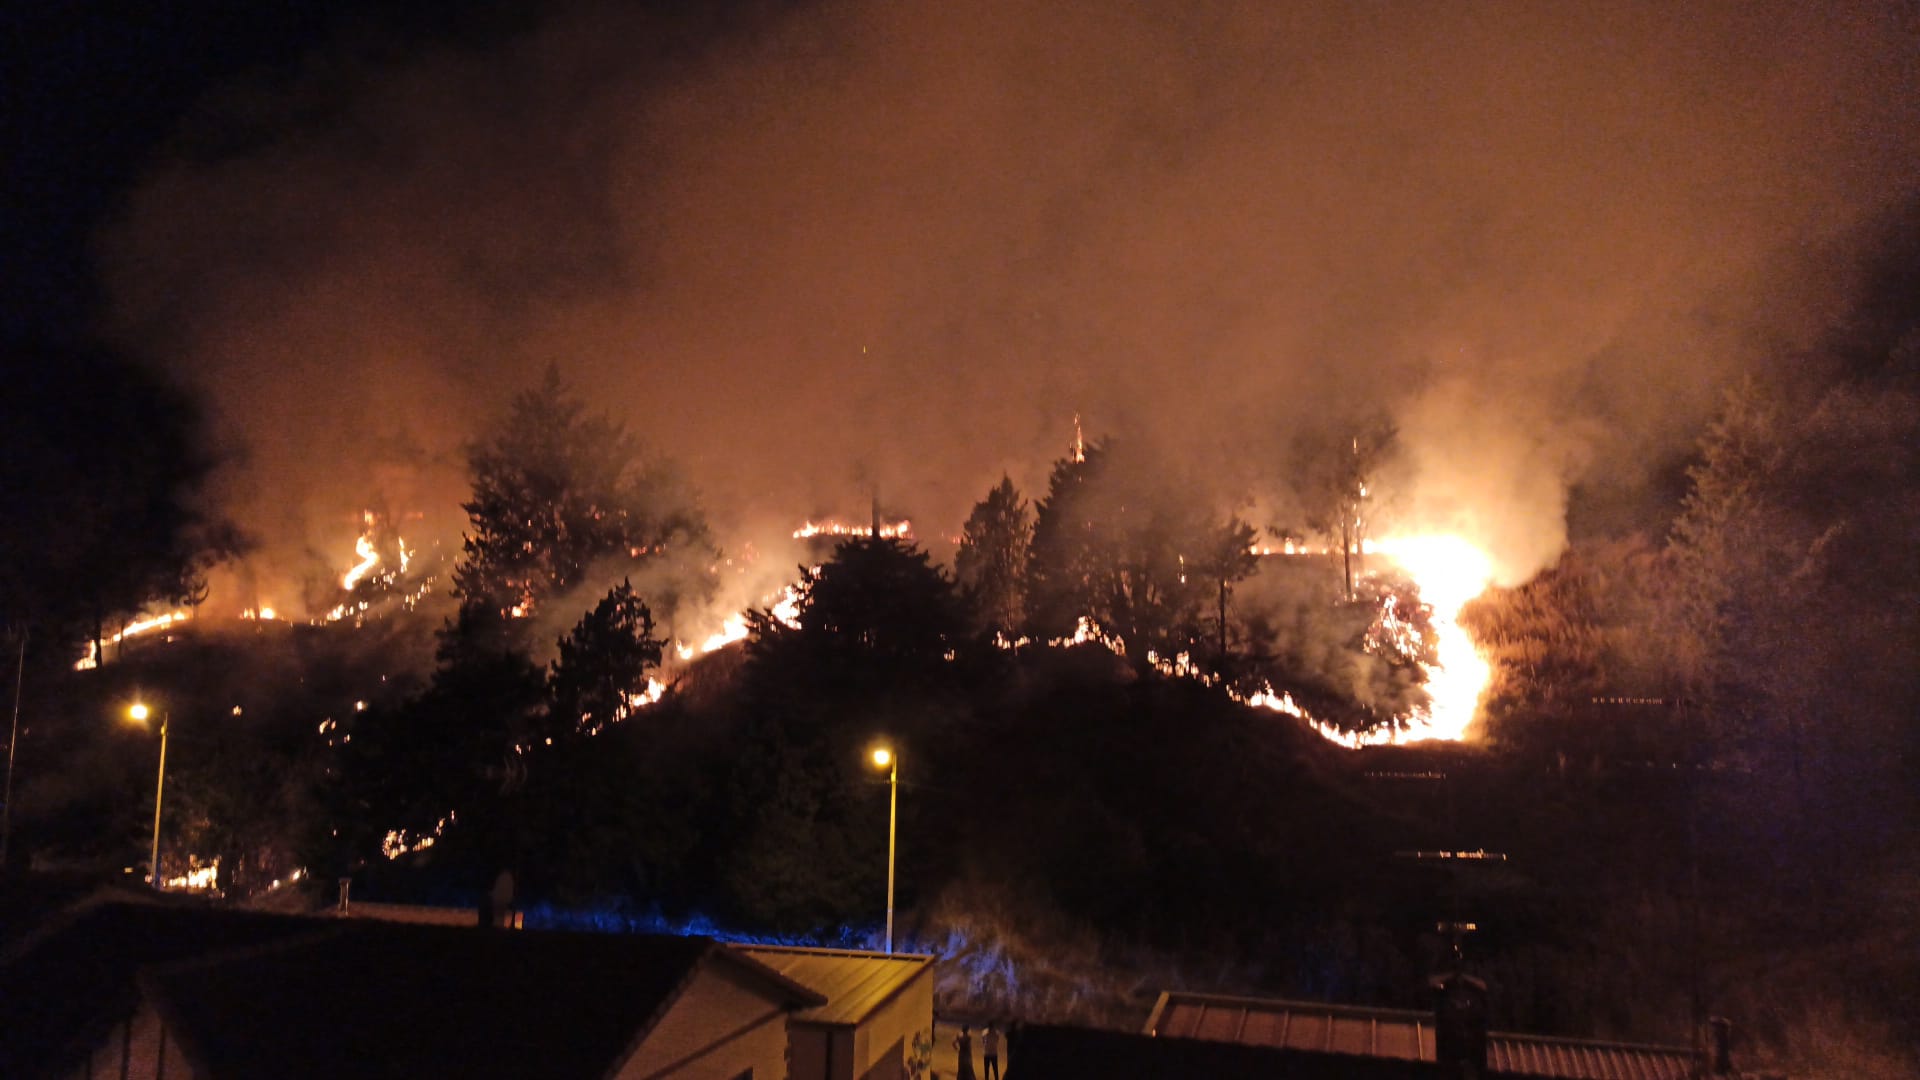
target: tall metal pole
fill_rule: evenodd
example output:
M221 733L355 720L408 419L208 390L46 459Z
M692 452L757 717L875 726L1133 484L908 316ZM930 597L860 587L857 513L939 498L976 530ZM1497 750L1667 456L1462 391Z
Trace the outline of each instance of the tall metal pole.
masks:
M889 781L890 785L888 875L885 945L885 950L890 956L893 952L893 923L895 894L894 890L896 842L898 772L898 754L896 750L892 758Z
M169 713L164 709L160 732L161 738L158 777L157 781L148 885L156 890L160 888L160 880L158 876L158 852L166 762L167 739L169 726Z
M18 725L24 670L24 655L27 644L27 631L23 629L20 634L20 639L17 663L11 726L4 786L4 792L0 794L0 874L4 874L7 866L10 842L11 784L17 747Z

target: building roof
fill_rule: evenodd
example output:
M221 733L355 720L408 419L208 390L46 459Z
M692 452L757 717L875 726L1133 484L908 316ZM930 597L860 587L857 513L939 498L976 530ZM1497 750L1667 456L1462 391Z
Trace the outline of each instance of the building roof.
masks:
M1146 1025L1147 1034L1314 1052L1425 1062L1435 1061L1434 1022L1430 1012L1366 1008L1297 1001L1177 992L1163 992ZM1691 1075L1693 1060L1691 1048L1570 1039L1490 1031L1487 1064L1491 1075L1515 1078L1563 1080L1680 1080Z
M26 1078L66 1073L83 1061L87 1053L138 1008L137 972L145 965L170 963L216 951L263 944L311 932L314 921L279 916L184 907L162 902L84 903L45 922L16 953L0 961L0 1016L6 1016L6 1036L0 1039L0 1076Z
M721 963L747 973L772 1000L795 1008L820 1005L824 998L705 937L501 931L411 924L317 920L319 928L304 937L260 948L215 955L146 973L141 982L203 1077L413 1077L417 1076L599 1078L624 1061L703 963Z
M0 961L0 1014L8 1018L0 1047L0 1075L12 1079L68 1074L147 998L204 1076L603 1076L629 1054L703 964L724 964L787 1008L818 1008L828 999L753 958L705 937L526 932L276 915L170 904L110 902L78 906L45 922Z
M1045 1025L1017 1025L1009 1029L1007 1080L1191 1080L1199 1076L1211 1080L1448 1080L1453 1074L1436 1063L1289 1050L1236 1043Z
M931 970L933 957L919 954L888 954L875 952L799 947L761 946L735 946L741 952L824 996L826 1003L795 1013L796 1022L838 1026L857 1025L897 995L914 979Z

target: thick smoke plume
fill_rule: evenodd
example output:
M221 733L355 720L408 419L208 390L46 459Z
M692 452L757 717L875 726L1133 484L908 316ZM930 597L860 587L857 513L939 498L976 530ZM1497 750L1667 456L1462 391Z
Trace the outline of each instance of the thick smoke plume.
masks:
M251 570L256 592L338 575L367 506L420 518L447 545L457 542L463 441L552 361L582 393L688 467L725 542L784 534L808 514L861 515L875 487L928 537L948 536L1003 469L1032 494L1082 414L1090 431L1145 443L1284 516L1300 434L1354 417L1390 414L1414 470L1399 511L1409 526L1460 528L1490 548L1509 580L1534 570L1562 546L1569 484L1632 486L1684 439L1727 375L1804 343L1845 283L1783 272L1800 251L1829 244L1916 190L1916 25L1899 10L1799 4L1363 5L1024 3L905 4L821 2L678 25L600 5L574 7L510 38L393 57L324 49L301 71L220 93L197 111L102 243L122 338L205 389L241 456L223 491L230 510L264 542Z

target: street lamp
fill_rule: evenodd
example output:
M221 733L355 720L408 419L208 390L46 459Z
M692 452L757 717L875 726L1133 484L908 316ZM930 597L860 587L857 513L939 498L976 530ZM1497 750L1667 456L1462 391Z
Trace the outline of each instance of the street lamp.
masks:
M893 749L884 745L873 748L870 758L876 767L889 770L890 801L889 808L888 868L885 943L885 951L891 955L893 951L893 929L898 777L898 757Z
M154 818L148 884L156 890L161 887L158 872L158 848L160 831L162 800L164 788L168 726L168 713L162 709L160 729L160 750L154 812ZM128 708L128 714L132 721L144 725L151 714L150 708L144 702L136 702Z

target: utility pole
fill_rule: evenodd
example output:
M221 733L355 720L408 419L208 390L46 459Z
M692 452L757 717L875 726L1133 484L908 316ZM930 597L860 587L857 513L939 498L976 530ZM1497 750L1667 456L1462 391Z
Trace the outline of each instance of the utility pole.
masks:
M11 727L3 793L0 793L0 875L4 875L7 866L10 846L11 798L11 786L17 747L18 730L24 671L24 657L28 640L28 631L23 628L19 631L19 639L14 686Z

